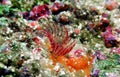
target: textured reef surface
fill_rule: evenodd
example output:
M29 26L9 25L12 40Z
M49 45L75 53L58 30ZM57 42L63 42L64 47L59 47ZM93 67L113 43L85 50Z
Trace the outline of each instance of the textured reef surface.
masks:
M120 77L120 0L0 0L0 77Z

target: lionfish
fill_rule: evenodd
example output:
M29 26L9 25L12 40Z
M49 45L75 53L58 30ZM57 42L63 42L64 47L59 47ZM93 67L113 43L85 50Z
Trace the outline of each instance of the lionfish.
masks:
M60 63L64 65L66 69L67 68L71 73L74 70L78 71L81 70L85 72L83 73L81 73L87 76L88 77L90 77L90 71L92 66L93 58L95 57L88 55L84 56L82 55L78 57L77 56L69 57L68 56L70 55L66 56L66 54L67 54L72 50L76 43L75 40L72 40L69 35L68 29L64 26L61 26L55 23L49 23L47 24L48 25L44 24L41 30L40 31L40 32L42 35L47 37L50 43L50 47L52 48L48 48L50 52L50 59L54 60L53 61L53 65L56 65L56 63ZM76 51L79 52L79 50ZM82 52L81 50L80 52Z
M69 36L68 29L66 27L58 25L55 24L57 23L50 23L47 25L43 25L43 29L41 31L49 40L51 47L51 54L52 54L57 57L60 56L66 55L68 53L72 50L75 45L75 41L70 38Z

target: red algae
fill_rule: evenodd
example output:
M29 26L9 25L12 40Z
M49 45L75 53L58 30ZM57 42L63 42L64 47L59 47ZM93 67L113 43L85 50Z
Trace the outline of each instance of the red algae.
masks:
M115 0L106 0L106 4L105 5L106 9L111 11L118 7L118 2Z
M40 18L48 16L50 13L49 8L46 4L42 4L44 5L41 5L33 7L33 9L29 12L24 12L23 15L24 18L30 20L39 20Z

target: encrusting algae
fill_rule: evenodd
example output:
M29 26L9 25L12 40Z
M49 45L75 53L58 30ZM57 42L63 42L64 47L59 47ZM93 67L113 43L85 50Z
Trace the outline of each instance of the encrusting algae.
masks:
M51 59L53 60L54 66L57 62L63 64L64 67L65 65L65 68L69 70L71 72L73 72L75 69L76 73L80 71L83 71L81 72L85 75L84 76L90 77L90 73L92 66L92 64L94 59L93 55L92 57L88 56L90 57L87 56L75 57L66 58L68 57L64 56L60 56L56 57L51 54ZM80 74L81 74L81 73L80 72Z

